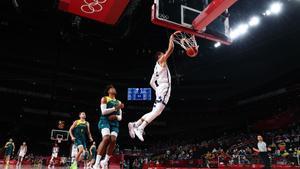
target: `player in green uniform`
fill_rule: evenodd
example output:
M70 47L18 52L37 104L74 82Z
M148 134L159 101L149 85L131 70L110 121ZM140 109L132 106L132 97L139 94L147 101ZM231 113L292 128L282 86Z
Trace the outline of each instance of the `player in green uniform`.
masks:
M101 132L102 136L102 140L98 147L95 165L92 167L95 169L99 169L101 164L101 168L103 169L107 168L109 159L112 155L114 148L115 150L116 141L119 131L119 123L122 119L122 110L120 109L124 108L124 105L120 101L116 99L116 95L117 93L115 87L111 85L109 85L105 91L106 96L101 99L101 113L100 120L98 124L98 127ZM107 153L104 160L100 162L101 158L102 157L103 157L105 153Z
M4 149L5 147L5 161L6 165L9 165L10 159L11 155L12 156L15 149L15 145L14 144L13 139L8 139L10 140L6 143Z
M88 135L90 141L92 142L93 140L90 130L90 126L88 122L84 119L86 119L86 115L85 112L80 112L80 116L79 114L80 119L75 121L74 122L72 126L70 127L69 131L72 141L74 141L74 142L78 149L78 154L77 152L76 158L72 165L71 165L70 169L77 169L77 165L81 158L82 152L83 154L86 149L86 135Z
M89 150L88 152L87 147L82 154L82 156L84 164L84 169L87 169L88 167L88 163L90 155Z
M96 142L93 142L93 143L90 148L89 150L90 154L90 163L89 161L88 166L90 169L95 162L97 153Z

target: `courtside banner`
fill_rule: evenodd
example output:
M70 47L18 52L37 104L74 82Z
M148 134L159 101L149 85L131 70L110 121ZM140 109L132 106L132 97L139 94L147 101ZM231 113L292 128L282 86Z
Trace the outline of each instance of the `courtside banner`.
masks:
M107 24L112 25L116 24L116 23L124 11L127 6L129 2L129 0L60 0L59 2L59 6L58 8L63 11L67 12L87 18L101 22Z

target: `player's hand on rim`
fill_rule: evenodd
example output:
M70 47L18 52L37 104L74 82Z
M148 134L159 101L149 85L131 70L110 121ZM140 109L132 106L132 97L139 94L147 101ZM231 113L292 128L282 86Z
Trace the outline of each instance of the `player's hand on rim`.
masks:
M174 39L174 35L175 37L176 32L180 32L181 31L177 31L173 33L172 35L171 33L170 40L171 41L175 40Z
M171 35L174 35L178 33L181 33L181 31L176 31Z
M171 34L170 38L173 38L174 40L174 36L177 34L181 33L181 31L176 31L172 34Z

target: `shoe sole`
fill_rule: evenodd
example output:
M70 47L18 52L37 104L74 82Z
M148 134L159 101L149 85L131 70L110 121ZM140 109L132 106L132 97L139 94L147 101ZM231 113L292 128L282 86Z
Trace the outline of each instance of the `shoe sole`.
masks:
M140 140L141 141L143 142L144 140L142 136L140 138L137 134L137 129L134 129L135 134Z
M133 124L132 126L129 122L128 124L129 134L132 139L136 138L135 137L135 134ZM131 132L132 131L134 132Z

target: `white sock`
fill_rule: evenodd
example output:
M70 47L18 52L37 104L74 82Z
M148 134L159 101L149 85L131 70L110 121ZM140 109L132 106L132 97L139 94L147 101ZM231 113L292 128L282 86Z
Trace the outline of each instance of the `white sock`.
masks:
M104 161L106 163L108 163L109 160L111 156L110 156L106 154Z
M100 164L101 156L102 155L97 155L96 158L95 165L99 165Z

